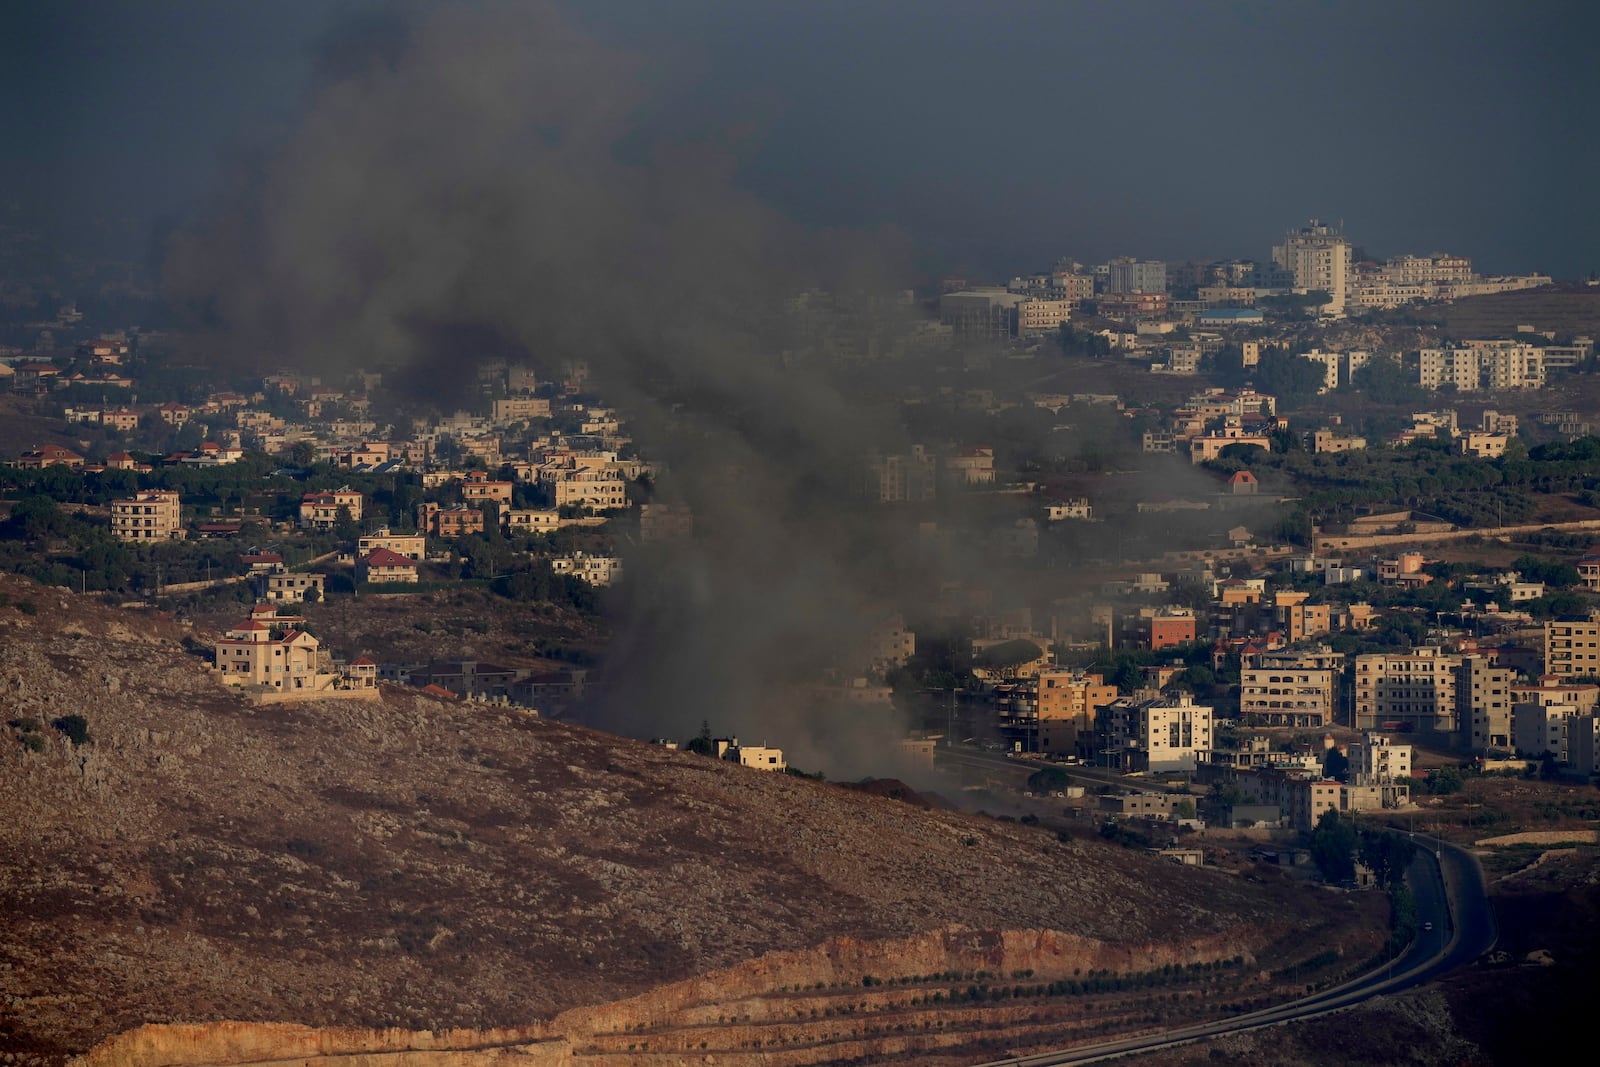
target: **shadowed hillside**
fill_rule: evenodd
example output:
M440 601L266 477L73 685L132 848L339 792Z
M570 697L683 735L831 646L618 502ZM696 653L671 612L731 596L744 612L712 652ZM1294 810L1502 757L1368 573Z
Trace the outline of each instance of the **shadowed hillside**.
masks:
M139 1023L232 1020L404 1029L539 1027L567 1009L606 1004L719 970L721 984L627 1009L658 1022L686 1007L786 989L862 986L864 975L907 977L987 967L1049 980L1256 959L1267 967L1337 942L1358 951L1383 933L1346 898L1278 885L1265 886L1019 825L931 809L813 781L764 773L507 711L433 700L408 690L384 689L382 703L325 702L255 708L215 681L176 625L0 575L0 675L10 720L0 736L0 994L8 1008L0 1043L29 1062L53 1063ZM618 1024L594 1015L558 1028L579 1043ZM81 714L90 737L75 745L51 720Z

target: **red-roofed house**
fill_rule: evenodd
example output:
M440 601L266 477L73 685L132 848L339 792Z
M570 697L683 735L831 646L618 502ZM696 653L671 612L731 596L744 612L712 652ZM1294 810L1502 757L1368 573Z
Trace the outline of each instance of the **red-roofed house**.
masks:
M415 560L388 549L377 548L356 563L356 580L375 584L392 583L416 583L418 576L417 564Z
M21 454L16 465L21 469L40 469L56 465L63 465L73 469L81 468L85 462L84 457L68 449L58 445L43 445L37 449Z
M1257 478L1249 470L1241 470L1234 473L1229 479L1228 484L1230 492L1236 495L1243 494L1253 494L1257 492L1259 483Z
M115 452L106 457L105 466L110 469L131 470L135 468L137 464L135 457L126 452Z
M342 674L351 688L375 688L377 683L377 675L378 667L376 661L367 656L362 656L342 666Z
M215 664L227 684L238 686L257 685L277 690L310 692L331 687L335 676L318 674L318 639L304 631L289 629L281 633L266 623L252 617L226 632L215 645Z
M359 656L344 665L344 675L352 688L369 689L378 687L378 661L370 656Z
M284 560L281 554L273 552L242 553L239 559L249 567L252 572L261 572L277 570L284 567Z

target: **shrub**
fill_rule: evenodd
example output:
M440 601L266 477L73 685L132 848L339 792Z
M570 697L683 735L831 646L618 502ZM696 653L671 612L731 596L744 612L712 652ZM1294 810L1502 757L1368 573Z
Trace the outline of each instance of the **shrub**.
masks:
M52 726L66 736L75 745L82 745L92 743L92 738L88 731L87 721L82 715L71 714L53 719Z

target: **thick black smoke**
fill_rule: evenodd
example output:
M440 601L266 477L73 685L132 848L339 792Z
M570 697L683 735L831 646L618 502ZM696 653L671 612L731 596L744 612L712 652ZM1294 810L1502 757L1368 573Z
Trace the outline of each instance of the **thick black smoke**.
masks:
M631 559L625 616L605 672L612 682L600 722L629 732L686 735L702 721L789 748L799 760L840 770L854 742L808 716L797 690L860 638L879 609L928 579L917 552L852 490L868 449L903 447L899 428L810 370L783 358L783 301L812 284L876 284L878 250L868 242L802 233L736 186L733 156L720 145L669 143L653 136L639 62L578 34L550 8L521 6L436 9L404 25L385 22L368 36L378 47L340 42L300 125L272 154L240 176L216 210L173 244L168 288L213 331L207 343L219 357L324 370L387 367L437 400L471 383L473 359L511 353L553 370L571 359L588 361L599 393L634 420L645 454L668 465L662 491L694 507L695 541L647 550ZM890 724L857 717L851 738L885 737Z

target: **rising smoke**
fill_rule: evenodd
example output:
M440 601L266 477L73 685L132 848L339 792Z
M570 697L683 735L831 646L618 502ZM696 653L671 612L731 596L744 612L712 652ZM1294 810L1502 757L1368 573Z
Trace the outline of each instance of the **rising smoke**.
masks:
M788 748L794 761L835 774L887 769L876 756L856 760L855 751L890 752L888 715L818 716L800 691L877 621L873 612L933 583L923 555L853 490L864 454L905 446L903 429L804 364L782 358L783 301L813 284L876 285L884 254L876 242L803 233L735 184L736 160L723 144L673 142L654 133L642 63L577 33L553 8L521 5L435 8L405 23L387 20L335 49L301 123L272 151L238 175L216 208L174 242L167 275L170 292L196 314L213 357L337 372L377 366L420 398L447 404L471 390L474 360L511 353L553 372L570 359L588 362L598 394L624 410L648 458L665 462L662 496L691 504L697 529L693 542L641 548L631 561L598 724L639 735L687 736L701 723Z

